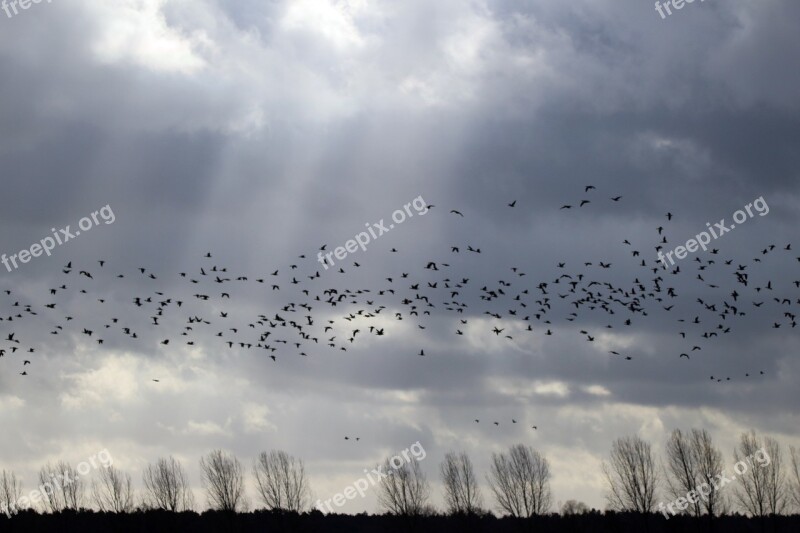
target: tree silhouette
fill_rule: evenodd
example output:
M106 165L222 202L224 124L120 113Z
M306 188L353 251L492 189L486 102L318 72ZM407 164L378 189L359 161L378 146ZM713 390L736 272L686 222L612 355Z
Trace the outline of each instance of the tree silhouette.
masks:
M12 471L1 470L0 475L0 513L4 513L8 515L16 514L17 510L17 506L22 495L22 486L21 482Z
M189 487L186 473L182 466L174 457L161 458L154 464L149 464L145 469L143 475L144 492L143 503L145 507L178 512L192 509L194 505L194 495Z
M585 503L572 499L566 501L562 506L561 510L561 514L565 516L583 514L587 513L591 510Z
M134 507L134 495L130 475L122 472L112 466L99 469L98 478L92 481L92 493L95 504L99 510L106 512L123 513L127 513L132 511Z
M474 472L473 465L465 451L458 454L454 452L447 452L440 466L440 470L445 492L444 497L448 513L453 514L477 514L482 512L482 500L476 476Z
M790 478L787 483L791 501L797 511L800 511L800 450L792 446L790 450L791 465L790 466Z
M378 492L378 502L386 512L402 516L421 516L428 511L427 503L430 493L429 485L418 461L413 460L398 467L393 466L391 460L387 459L381 467L388 475L381 480Z
M308 508L310 504L310 491L303 461L295 458L283 451L273 451L269 453L261 452L254 463L253 470L258 496L267 509L277 509L300 512Z
M763 517L773 514L780 514L786 509L787 501L785 474L783 470L782 451L778 442L770 437L764 437L763 441L758 438L754 430L750 432L742 434L738 446L734 449L735 470L740 462L747 466L747 470L742 474L737 471L737 482L734 492L734 497L742 511L758 517Z
M508 453L492 454L492 461L487 479L491 489L495 496L498 508L502 511L516 517L528 517L546 513L552 505L552 496L550 488L551 473L547 459L531 447L518 444L510 448Z
M244 484L244 472L241 464L234 456L227 454L221 450L215 450L200 459L201 476L203 484L207 492L209 506L213 509L221 511L234 512L246 507Z
M637 436L630 436L615 440L612 447L609 463L604 462L602 468L609 486L607 498L610 509L643 513L649 513L653 511L656 505L656 492L659 480L651 445Z
M67 509L78 510L83 507L85 491L85 481L73 467L64 461L60 461L54 468L49 463L40 469L38 476L42 495L42 500L44 508L53 513L63 511Z
M724 493L719 490L715 481L716 476L724 470L723 454L713 444L710 434L705 430L692 429L688 434L676 429L671 434L666 446L667 493L674 499L685 497L688 493L700 491L705 496L694 498L687 511L696 516L707 514L712 517L727 509Z

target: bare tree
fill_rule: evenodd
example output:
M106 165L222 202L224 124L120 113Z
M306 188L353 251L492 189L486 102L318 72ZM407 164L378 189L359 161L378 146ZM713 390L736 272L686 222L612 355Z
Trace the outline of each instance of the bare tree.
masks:
M785 475L782 462L782 451L778 442L770 437L764 437L763 442L759 440L755 432L742 434L739 444L734 450L735 471L741 462L748 469L743 473L737 472L737 482L734 493L734 497L741 510L754 516L763 517L773 514L780 514L786 509L787 497L785 490Z
M730 510L727 496L714 484L714 479L724 470L724 458L722 452L714 446L710 434L706 431L692 430L692 448L696 456L696 465L698 469L700 484L697 488L701 494L708 493L703 499L703 506L706 514L712 517L727 514Z
M66 504L65 499L60 489L60 479L56 468L51 466L49 463L40 469L38 476L40 487L40 491L42 494L42 504L46 511L53 513L60 512L66 508Z
M615 440L613 444L609 463L603 463L603 471L609 485L607 500L610 508L617 510L631 511L643 513L649 513L653 511L656 505L656 492L659 481L656 464L650 444L637 436L630 436Z
M188 478L183 467L173 456L167 458L159 458L155 464L149 464L145 469L143 475L144 492L143 503L146 507L179 512L192 509L194 505L194 496L188 484Z
M551 473L547 459L533 448L518 444L510 448L508 453L492 454L492 461L487 479L496 499L499 509L516 517L528 517L545 513L552 507L552 494L550 488Z
M270 453L261 452L254 463L253 470L259 497L268 509L278 509L301 512L310 506L310 490L303 461L295 458L283 451L271 451Z
M433 510L427 503L430 493L430 488L419 462L414 460L395 467L388 458L380 468L389 475L381 480L378 493L378 500L383 509L392 514L404 516L421 516L429 513Z
M714 482L717 475L722 472L724 467L722 454L713 444L710 434L705 430L692 429L689 435L676 428L672 433L666 445L667 492L675 500L691 492L699 494L689 506L687 511L696 516L707 514L713 517L727 510L726 500Z
M674 429L666 445L666 471L667 491L674 500L694 490L700 483L697 461L689 437L679 429ZM703 508L699 497L692 502L687 510L695 516L701 516Z
M586 514L586 513L590 512L590 508L584 503L576 500L567 500L562 506L561 510L561 514L565 516L568 515Z
M220 450L214 450L200 460L202 481L207 493L209 505L215 510L235 512L246 506L244 486L244 471L240 462L235 457Z
M0 513L4 513L10 516L16 514L19 501L22 495L22 486L21 482L12 471L1 470L0 475Z
M791 500L795 506L796 510L800 511L800 449L790 447L791 465L790 471L791 475L788 482L789 486L789 491Z
M457 454L453 452L447 452L440 467L441 475L445 490L445 500L449 514L476 514L481 512L482 500L476 476L474 472L473 465L468 455L464 452Z
M66 462L61 461L54 467L49 464L41 469L38 476L42 495L42 501L46 510L50 512L60 512L67 509L78 510L84 505L85 482L76 470Z
M100 511L106 512L123 513L128 513L132 511L134 507L134 497L130 475L122 472L112 466L99 469L98 478L92 481L92 493L94 501Z

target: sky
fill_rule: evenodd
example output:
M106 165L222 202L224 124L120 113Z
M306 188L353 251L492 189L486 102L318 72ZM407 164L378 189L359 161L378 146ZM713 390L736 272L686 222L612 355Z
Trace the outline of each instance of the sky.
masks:
M707 428L731 465L736 439L750 429L798 447L798 343L793 316L800 302L797 255L800 63L799 4L788 0L693 2L663 18L648 0L454 1L56 0L0 16L0 253L11 256L96 213L90 229L13 268L1 267L0 313L0 412L0 466L21 475L26 491L35 488L36 471L49 460L80 462L105 449L140 488L142 467L170 453L183 462L202 508L199 457L218 447L234 454L249 468L258 452L280 448L304 460L315 498L331 498L384 458L419 442L435 505L442 506L438 466L447 450L466 450L475 462L487 507L493 504L484 478L491 456L517 443L533 446L550 460L554 502L574 499L605 508L602 464L615 438L639 434L660 452L673 428ZM744 222L664 270L655 246L671 251L749 204L754 205ZM370 242L326 269L317 253L333 251L371 227ZM374 489L340 508L349 513L378 511ZM257 324L277 315L307 326L302 340L293 326ZM269 328L273 351L254 346ZM250 506L259 506L249 476ZM151 318L167 298L158 326Z

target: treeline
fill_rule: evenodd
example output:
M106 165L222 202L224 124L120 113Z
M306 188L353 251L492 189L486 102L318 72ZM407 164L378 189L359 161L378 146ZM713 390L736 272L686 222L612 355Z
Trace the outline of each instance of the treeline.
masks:
M643 513L658 512L668 519L684 514L697 517L707 517L711 520L718 516L737 512L755 517L765 517L800 512L800 450L790 446L787 453L775 438L758 436L754 431L742 434L728 461L706 430L693 429L687 432L674 430L666 442L663 460L659 460L650 443L636 436L618 439L613 443L609 459L602 465L608 488L607 499L609 508Z
M657 513L666 521L676 521L681 517L694 517L712 525L720 517L738 514L762 519L800 512L800 450L790 446L787 453L775 438L758 436L754 431L741 434L728 462L707 430L693 429L686 431L675 429L665 444L663 457L659 457L651 443L637 436L622 437L613 442L609 456L602 466L606 484L607 510L646 516ZM505 516L523 518L547 515L554 509L550 484L552 475L548 459L529 446L515 445L505 453L493 454L485 477L494 509ZM445 505L444 515L485 515L491 513L484 504L479 482L470 457L464 452L448 452L439 468ZM428 504L430 490L425 475L417 463L404 466L405 472L379 487L379 499L383 511L409 516L431 516L437 512ZM570 499L559 509L562 515L580 515L591 511L585 504Z
M0 473L0 513L13 517L28 509L36 508L47 513L63 513L69 511L84 511L92 508L103 513L129 513L154 510L178 513L195 509L195 499L185 468L176 458L169 457L159 459L145 468L142 474L142 488L138 497L133 488L131 475L113 466L113 461L104 460L90 484L85 480L86 473L64 461L52 465L48 464L39 471L37 488L29 493L24 493L22 484L15 473L4 470ZM252 470L260 503L268 510L301 511L309 507L310 492L303 462L282 451L261 452L253 463ZM201 481L206 493L208 507L213 510L225 512L245 511L249 506L245 493L245 469L237 458L221 450L215 450L200 459Z
M235 456L218 449L200 458L201 480L210 517L242 515L242 528L252 520L295 520L307 525L321 519L320 508L337 524L337 508L347 501L364 496L367 490L376 490L380 513L434 524L444 517L468 519L478 525L507 523L493 514L512 519L556 520L559 512L563 523L608 525L625 521L648 520L647 527L684 527L680 531L690 531L694 519L699 524L718 524L731 520L747 523L744 515L770 521L777 528L783 523L781 516L800 511L800 450L790 447L787 453L777 440L751 432L742 434L728 462L706 430L672 431L660 458L651 444L636 435L617 439L602 466L607 485L607 512L591 510L585 504L570 499L556 511L551 490L552 471L546 456L529 446L518 444L501 453L493 453L484 479L489 498L484 498L482 483L467 452L447 452L436 473L441 482L444 507L438 510L431 505L431 485L421 463L426 455L420 443L385 461L369 474L330 499L311 502L311 490L303 461L282 451L261 452L247 469ZM64 462L43 466L38 475L39 487L26 495L15 473L3 470L0 475L0 521L9 524L52 519L138 523L144 520L198 520L196 501L183 465L172 456L148 465L142 473L142 488L137 492L133 488L131 475L113 466L112 461L105 461L88 483L85 474ZM251 475L257 500L252 506L245 489L247 475ZM247 513L252 508L264 510Z

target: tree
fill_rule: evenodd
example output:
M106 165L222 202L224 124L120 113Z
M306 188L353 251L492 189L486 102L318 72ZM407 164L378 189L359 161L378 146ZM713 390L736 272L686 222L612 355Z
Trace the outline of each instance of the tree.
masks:
M722 452L714 446L710 434L706 431L692 430L691 444L696 457L696 464L698 469L700 484L697 488L701 493L708 492L707 496L703 499L703 508L708 516L713 517L728 513L730 509L727 497L714 485L714 479L724 470L724 460Z
M310 506L310 490L303 461L295 458L283 451L273 451L269 453L261 452L254 463L253 470L256 481L256 486L259 497L267 509L279 509L298 512L302 512Z
M791 464L789 486L790 499L795 505L796 509L800 511L800 450L790 446Z
M192 509L194 505L194 495L189 487L186 473L182 466L173 456L167 458L159 458L155 464L149 464L145 469L143 475L144 493L143 502L146 507L179 512Z
M246 506L244 487L244 472L241 464L234 456L227 454L221 450L214 450L206 456L201 458L200 463L202 481L207 493L209 505L216 510L234 512Z
M378 493L378 501L384 510L395 515L406 516L423 516L433 511L427 504L430 493L430 488L419 462L414 460L395 467L388 458L380 468L388 474L381 480Z
M667 492L674 499L684 497L691 492L699 494L689 506L688 511L695 516L706 514L713 517L725 511L727 507L723 496L714 482L717 475L722 472L724 467L722 454L713 444L710 434L705 430L692 429L689 435L676 428L672 433L666 445Z
M471 460L465 451L458 454L448 451L440 467L441 475L445 491L445 500L449 514L476 514L481 512L482 499Z
M551 473L547 459L531 447L518 444L510 448L508 453L492 454L492 461L487 479L491 489L495 496L499 509L515 517L528 517L545 513L552 507L552 494L550 488Z
M10 516L17 513L19 500L22 496L22 485L14 473L10 471L3 470L0 473L0 513L4 513Z
M754 516L763 517L773 514L780 514L785 510L787 502L785 480L782 461L782 451L778 442L770 437L765 437L761 442L755 432L742 434L738 445L734 450L734 469L737 473L737 481L734 496L741 510ZM740 463L746 468L746 472L738 472L737 468L741 471Z
M561 509L561 514L565 516L570 515L586 514L586 513L590 512L590 508L584 503L576 500L567 500L563 505Z
M649 513L653 511L656 505L656 492L659 480L656 468L656 464L650 444L637 436L630 436L615 440L612 447L609 463L604 462L602 467L609 486L607 500L610 508L617 510Z
M134 506L134 497L130 475L122 472L112 466L99 469L98 479L93 480L92 485L92 492L95 503L100 511L106 512L123 513L127 513L132 511Z
M42 501L45 509L53 513L62 511L67 509L78 510L83 506L85 490L85 482L74 468L66 462L61 461L54 467L48 464L41 469L38 476L42 495Z

